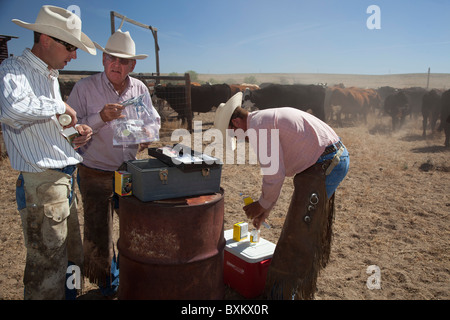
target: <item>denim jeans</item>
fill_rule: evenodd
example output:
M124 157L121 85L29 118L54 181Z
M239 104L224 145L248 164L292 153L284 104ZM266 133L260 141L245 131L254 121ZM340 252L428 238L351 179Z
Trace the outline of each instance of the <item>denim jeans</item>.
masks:
M326 178L326 189L328 198L330 198L333 194L342 180L344 179L349 169L349 165L350 161L348 150L344 147L344 151L340 157L340 162L336 166ZM334 152L329 154L322 156L318 159L317 163L320 163L324 161L332 159L335 156L336 152Z

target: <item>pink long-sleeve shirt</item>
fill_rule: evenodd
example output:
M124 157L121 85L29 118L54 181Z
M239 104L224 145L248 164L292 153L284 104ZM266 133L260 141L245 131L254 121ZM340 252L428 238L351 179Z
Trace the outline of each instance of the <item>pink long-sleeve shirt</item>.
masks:
M262 191L259 202L262 207L269 210L274 206L280 194L285 177L291 177L303 171L315 163L324 151L326 147L339 141L339 137L330 126L314 116L306 112L294 108L284 107L262 110L250 113L247 120L247 134L252 131L256 133L257 139L249 139L250 144L255 152L261 165L263 176L262 187ZM279 140L271 142L272 135L276 134L272 129L278 129ZM271 172L275 166L273 162L278 160L278 170ZM266 143L261 145L260 141L263 136L267 136ZM267 156L272 159L271 163L267 163ZM272 152L278 153L272 156Z
M124 161L132 160L136 159L136 154L138 149L138 145L113 146L113 131L112 122L105 122L101 119L100 112L106 103L120 103L143 94L148 91L147 87L139 80L131 77L127 78L128 83L127 87L121 95L119 95L107 78L106 74L102 72L80 80L76 83L67 101L67 102L77 113L77 117L80 123L89 125L93 130L93 135L90 141L86 145L79 149L84 159L83 163L88 167L108 171L112 171L117 170ZM159 120L159 116L149 100L149 107Z

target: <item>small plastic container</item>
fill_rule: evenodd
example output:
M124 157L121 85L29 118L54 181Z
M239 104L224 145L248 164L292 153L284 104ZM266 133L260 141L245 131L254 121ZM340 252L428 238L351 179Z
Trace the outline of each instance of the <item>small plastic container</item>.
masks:
M246 197L243 196L243 193L240 193L240 196L244 197L243 198L244 205L246 206L252 203L253 203L253 199L250 196Z
M69 125L72 121L72 119L70 115L66 114L61 114L58 119L59 122L63 127Z
M251 231L250 236L250 243L254 244L259 243L260 237L260 231L259 229L257 230L255 229Z

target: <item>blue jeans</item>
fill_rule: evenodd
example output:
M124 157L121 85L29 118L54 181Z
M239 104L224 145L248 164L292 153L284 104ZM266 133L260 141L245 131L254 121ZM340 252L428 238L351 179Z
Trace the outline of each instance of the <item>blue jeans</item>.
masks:
M340 162L336 166L326 178L326 188L328 199L332 196L340 183L345 177L349 169L349 165L350 161L348 150L344 146L344 150L340 158ZM332 159L336 154L335 152L322 156L318 159L317 163L320 163L324 161Z

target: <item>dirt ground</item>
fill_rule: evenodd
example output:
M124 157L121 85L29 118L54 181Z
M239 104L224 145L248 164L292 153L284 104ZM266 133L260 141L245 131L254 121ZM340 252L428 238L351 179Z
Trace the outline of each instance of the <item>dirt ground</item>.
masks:
M370 114L367 125L359 122L346 121L343 127L337 127L331 123L348 149L351 157L349 173L336 192L336 215L333 228L334 234L329 265L319 274L316 296L317 300L357 299L362 300L419 300L450 300L450 156L450 150L444 147L444 133L436 133L423 139L421 128L421 117L410 119L400 131L392 132L389 118ZM16 210L15 193L15 183L18 173L12 170L8 159L2 159L0 166L0 300L23 300L23 285L22 281L26 252L24 246L20 218ZM240 191L257 199L260 193L261 179L258 165L238 165L224 164L221 185L225 191L225 208L224 221L225 229L231 229L234 223L246 220L242 207ZM262 228L261 237L276 243L281 231L293 188L289 177L285 182L278 202L268 218L271 229ZM367 281L372 274L367 272L368 266L377 266L379 270L380 288L368 288ZM87 283L81 299L100 299L98 292L93 285ZM205 129L212 125L213 112L194 117L203 122ZM228 287L225 299L244 299ZM158 145L171 144L170 135L164 135ZM141 153L138 158L145 158L147 154ZM119 228L117 221L114 228Z

